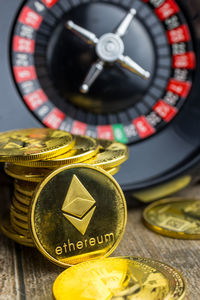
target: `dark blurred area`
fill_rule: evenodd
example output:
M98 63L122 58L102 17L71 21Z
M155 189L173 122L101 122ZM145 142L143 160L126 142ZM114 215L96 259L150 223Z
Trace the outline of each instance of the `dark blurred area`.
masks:
M0 213L1 217L6 211L8 211L10 205L10 201L12 193L13 185L13 181L10 177L6 175L4 171L3 164L0 164Z

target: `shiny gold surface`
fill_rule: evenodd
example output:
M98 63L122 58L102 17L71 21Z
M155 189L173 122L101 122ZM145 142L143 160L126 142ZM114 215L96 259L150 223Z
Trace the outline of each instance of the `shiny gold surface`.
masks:
M15 241L16 242L26 246L33 247L35 247L34 246L33 242L31 238L18 233L14 230L10 223L9 215L6 215L5 217L0 220L0 228L3 233L9 238Z
M74 136L75 140L75 144L71 150L58 156L46 159L35 161L31 161L25 160L27 161L20 162L20 165L36 167L51 167L53 168L63 166L69 164L81 162L85 160L89 159L97 154L99 147L95 139L94 139L90 137L77 135L78 136Z
M74 227L83 235L84 235L96 208L96 202L84 186L80 181L76 175L73 175L69 188L63 203L62 208L63 215L67 220L71 222Z
M46 168L37 168L21 166L9 163L6 163L4 167L6 174L16 179L19 179L25 181L29 181L37 183L41 181L47 174L51 172L51 170Z
M73 147L75 141L71 134L65 131L57 130L46 128L35 128L31 129L26 129L16 130L0 133L0 162L11 162L27 160L37 160L41 158L45 158L60 154L65 152L69 150Z
M34 241L39 250L50 260L60 266L64 267L87 260L108 256L117 246L123 234L125 228L127 215L125 198L119 186L112 176L100 168L83 164L67 166L58 169L45 178L36 191L30 211L31 227Z
M171 237L175 238L186 239L200 239L200 200L189 199L179 198L170 198L164 200L158 201L150 205L144 210L143 217L145 225L152 230L160 234Z
M113 141L105 140L101 139L97 139L97 143L99 144L100 148L100 152L93 158L87 161L84 161L84 163L88 163L97 166L99 166L105 169L110 169L110 168L118 166L128 159L128 148L126 145Z
M58 276L53 285L53 293L56 300L66 300L70 299L83 300L106 300L110 299L121 300L133 300L137 299L144 300L162 300L167 299L174 300L183 299L185 292L185 284L183 278L176 270L169 266L155 260L132 257L119 257L117 258L109 258L86 262L80 264L67 269Z
M14 182L14 186L15 190L24 195L29 196L27 197L32 197L32 196L37 185L37 183L26 181L16 179Z

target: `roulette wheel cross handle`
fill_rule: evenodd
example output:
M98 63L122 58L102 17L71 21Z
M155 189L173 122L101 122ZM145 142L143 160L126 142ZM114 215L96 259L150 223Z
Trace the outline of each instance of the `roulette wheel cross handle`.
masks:
M70 30L86 42L86 43L91 44L96 47L96 51L98 59L91 67L88 73L85 78L83 83L80 88L81 93L87 93L94 82L98 77L104 69L105 63L110 63L117 62L124 68L136 74L144 79L148 79L150 77L150 73L144 69L135 62L129 57L123 55L124 49L124 44L121 39L126 33L136 13L136 10L132 8L128 12L114 32L115 33L109 33L102 35L99 40L95 34L87 30L76 24L70 20L66 23L66 28Z
M66 23L66 27L69 29L82 39L89 44L97 45L96 44L98 43L98 39L95 34L83 28L76 24L72 21L71 20Z
M136 14L136 10L132 8L132 9L129 10L129 11L124 18L120 23L118 27L117 28L114 33L118 36L121 37L123 37L126 33L133 19Z

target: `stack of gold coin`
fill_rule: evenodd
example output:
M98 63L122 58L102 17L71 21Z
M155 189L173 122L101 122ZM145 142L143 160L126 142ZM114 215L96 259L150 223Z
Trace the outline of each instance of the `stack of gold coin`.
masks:
M14 166L11 164L7 164L7 174L12 176L12 172L9 173L9 169L16 169L16 165L21 166L17 170L17 178L24 179L24 175L20 175L21 171L26 175L26 179L32 180L33 177L37 177L36 181L39 182L39 176L44 177L44 175L52 170L63 166L81 162L98 166L104 169L112 175L116 174L119 170L121 164L127 160L128 156L128 147L118 142L105 140L101 139L96 139L89 137L76 135L78 136L73 136L75 143L72 149L60 155L42 159L38 160L29 160L25 159L16 161Z
M4 217L1 222L1 229L8 237L18 242L27 246L33 246L33 242L31 238L28 222L28 213L32 198L32 196L37 184L51 170L45 169L34 169L21 167L20 162L27 161L36 161L40 159L46 159L56 155L60 155L72 149L75 143L74 137L69 133L62 131L44 128L38 129L29 129L17 130L6 132L0 134L0 162L6 162L5 170L8 175L14 178L14 189L12 201L10 208L10 216L8 215Z
M53 287L53 293L56 300L69 299L92 299L96 300L121 299L183 299L185 292L185 283L179 272L167 265L153 260L135 257L107 258L117 247L124 233L127 217L127 211L125 197L119 185L111 175L116 173L119 169L121 164L128 158L128 151L126 146L115 141L97 140L89 137L75 136L63 131L48 129L24 129L0 134L0 161L5 163L5 172L14 179L14 189L10 211L0 222L0 228L8 237L21 244L32 247L36 246L41 253L52 262L61 267L73 266L62 273L56 280ZM190 209L188 213L194 214Z
M1 226L2 231L8 236L20 243L29 246L34 246L31 236L29 218L30 207L32 202L32 198L36 188L47 175L59 168L77 163L91 164L98 167L105 169L109 174L113 175L118 172L120 166L128 157L128 151L126 146L115 141L99 140L84 136L74 136L67 132L51 129L44 128L40 129L26 129L7 132L0 134L0 161L5 163L5 172L14 179L14 189L10 211L10 220L8 220L8 216L2 221Z

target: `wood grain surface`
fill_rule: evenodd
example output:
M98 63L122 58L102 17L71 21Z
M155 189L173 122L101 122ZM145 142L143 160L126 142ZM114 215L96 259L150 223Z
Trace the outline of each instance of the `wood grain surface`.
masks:
M147 257L162 261L171 265L179 270L185 278L187 285L187 294L185 299L192 300L196 300L200 299L200 241L191 241L179 240L163 237L147 229L143 224L141 220L142 212L145 206L142 204L134 203L133 207L129 207L128 212L128 221L125 234L120 244L112 256L116 256L120 255L124 256L129 255ZM52 285L54 281L63 269L54 265L47 260L35 249L22 246L15 243L8 239L0 233L0 300L52 300ZM8 180L0 181L0 201L1 215L7 209L10 197L10 184ZM200 198L200 184L176 194L179 196Z

